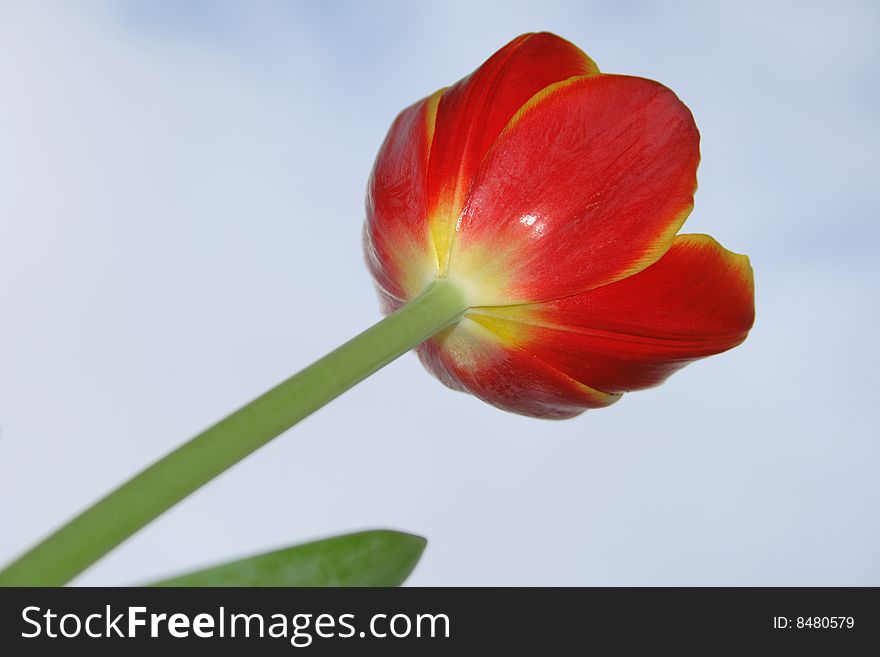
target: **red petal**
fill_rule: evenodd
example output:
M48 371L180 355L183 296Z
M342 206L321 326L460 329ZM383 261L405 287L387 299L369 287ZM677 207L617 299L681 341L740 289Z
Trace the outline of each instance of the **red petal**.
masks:
M656 82L627 76L597 75L570 79L544 90L520 111L487 155L474 182L455 238L449 276L477 283L481 304L495 305L546 300L582 292L638 272L664 254L692 208L699 157L699 135L689 110L670 90Z
M377 285L386 297L390 296L399 300L405 300L418 294L426 284L424 276L437 273L436 257L430 242L425 191L427 168L437 106L441 91L405 109L395 120L380 150L368 184L366 210L363 239L367 263Z
M471 183L484 156L514 114L533 96L547 86L574 76L599 72L594 63L576 46L551 33L523 34L513 40L491 57L477 70L445 91L439 105L428 176L428 208L432 218L433 238L444 272L453 233Z
M486 317L472 316L495 332L511 339L530 354L583 383L605 392L623 392L657 385L675 371L694 360L730 349L745 340L754 320L753 278L748 258L727 251L708 235L680 235L659 261L635 275L585 293L545 303L522 307L477 309L492 315Z
M582 384L537 358L514 346L501 340L497 336L471 320L465 318L455 327L447 330L419 347L418 352L423 364L446 385L454 389L468 392L501 409L539 418L560 419L576 416L587 409L608 406L620 397L600 392Z

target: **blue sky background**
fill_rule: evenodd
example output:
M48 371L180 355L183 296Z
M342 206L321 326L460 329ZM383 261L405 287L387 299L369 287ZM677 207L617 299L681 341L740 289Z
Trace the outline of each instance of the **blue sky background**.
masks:
M123 2L0 2L0 562L9 558L144 464L380 318L360 249L364 186L376 151L398 110L468 72L521 31L549 29L579 44L606 71L652 77L672 87L694 112L703 137L700 187L686 231L711 233L730 249L750 254L757 277L757 322L749 341L732 352L690 366L662 386L566 422L546 422L509 415L441 386L408 354L193 496L78 579L81 584L123 584L316 537L371 527L391 527L424 534L431 542L411 584L880 585L878 342L880 121L880 4L869 2Z

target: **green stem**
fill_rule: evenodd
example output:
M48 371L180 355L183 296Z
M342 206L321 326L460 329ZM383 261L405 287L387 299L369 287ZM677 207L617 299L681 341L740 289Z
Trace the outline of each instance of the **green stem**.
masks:
M144 470L70 521L0 572L0 586L58 586L66 583L148 523L206 483L359 382L420 343L458 320L467 307L462 293L447 281L434 284L419 297L329 354L206 430Z

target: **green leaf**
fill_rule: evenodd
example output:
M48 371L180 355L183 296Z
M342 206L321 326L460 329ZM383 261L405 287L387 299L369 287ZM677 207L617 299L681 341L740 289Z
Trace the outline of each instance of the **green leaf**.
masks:
M153 583L148 586L171 587L251 586L256 587L329 587L400 586L418 563L427 542L423 537L389 530L372 530L334 537L246 558Z

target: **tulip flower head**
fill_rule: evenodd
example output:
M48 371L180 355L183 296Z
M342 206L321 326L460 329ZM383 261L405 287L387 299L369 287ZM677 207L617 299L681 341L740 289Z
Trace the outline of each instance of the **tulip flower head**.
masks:
M458 322L422 344L417 351L426 368L449 387L470 393L499 408L535 417L564 418L615 403L623 393L654 386L691 361L733 348L745 339L754 319L752 271L747 257L727 251L708 235L678 233L693 207L700 138L690 111L670 89L648 79L600 73L594 61L572 44L550 33L524 34L503 47L471 75L405 109L394 122L380 150L369 182L364 240L366 259L386 313L396 310L442 279L460 288L469 308Z

